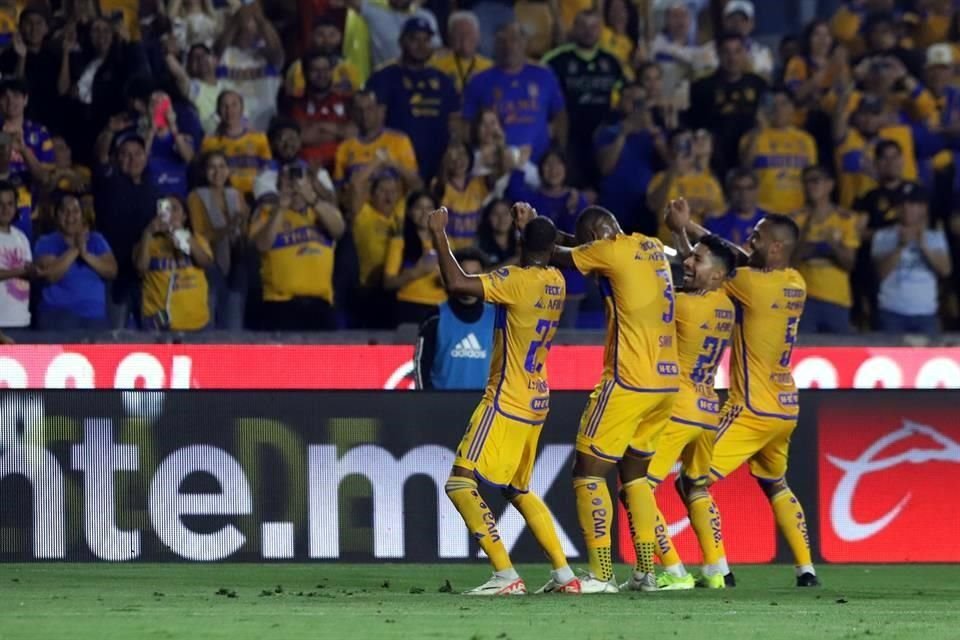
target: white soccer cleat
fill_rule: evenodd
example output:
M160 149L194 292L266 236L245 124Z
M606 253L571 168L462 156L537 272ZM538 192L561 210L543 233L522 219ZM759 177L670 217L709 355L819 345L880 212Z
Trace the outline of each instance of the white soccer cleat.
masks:
M494 596L527 595L527 590L524 581L519 577L514 579L501 577L494 574L487 582L473 589L464 592L463 595L470 596Z
M639 577L635 574L632 575L630 580L619 587L624 590L647 592L654 592L659 590L656 576L652 573L646 573Z
M583 592L579 578L574 578L566 583L560 583L552 578L541 588L534 593L537 594L556 593L575 594L579 594Z
M604 593L613 594L620 592L614 577L609 581L603 581L599 579L591 573L582 573L578 580L580 584L580 593L585 594L600 594Z

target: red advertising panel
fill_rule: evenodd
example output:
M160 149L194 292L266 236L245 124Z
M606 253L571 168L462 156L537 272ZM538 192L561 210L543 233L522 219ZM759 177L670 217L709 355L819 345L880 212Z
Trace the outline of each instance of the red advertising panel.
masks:
M960 423L955 402L951 404L949 395L928 394L920 401L906 402L884 396L856 402L823 399L818 410L820 539L823 558L832 562L960 562L960 544L956 541L960 527L960 512L950 486L960 467Z
M413 347L404 345L373 346L355 345L180 345L27 345L0 347L0 388L38 388L275 389L411 389ZM794 353L794 374L801 388L854 389L887 388L960 388L960 348L892 348L840 347L836 348L797 348ZM601 346L559 346L554 347L549 359L550 385L555 390L586 390L595 386L602 368ZM719 387L726 386L728 362L725 357L717 377Z
M732 563L765 563L773 561L776 555L776 532L775 523L766 498L746 467L742 467L725 479L712 486L711 490L721 514L724 543L728 561ZM696 536L686 515L685 507L673 487L675 475L671 474L655 492L656 501L668 524L674 545L685 564L694 565L701 563L702 559ZM631 538L625 510L621 502L618 509L617 522L617 544L621 561L632 564L635 560L635 552Z

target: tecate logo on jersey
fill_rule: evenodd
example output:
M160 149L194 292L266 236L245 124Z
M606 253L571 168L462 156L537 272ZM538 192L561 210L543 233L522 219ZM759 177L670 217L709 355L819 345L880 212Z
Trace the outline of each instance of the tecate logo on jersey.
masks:
M821 552L827 560L835 562L953 562L960 560L960 545L955 544L960 517L946 483L960 471L960 427L955 408L932 394L925 402L897 406L886 402L829 407L829 402L822 407L818 418L821 531Z

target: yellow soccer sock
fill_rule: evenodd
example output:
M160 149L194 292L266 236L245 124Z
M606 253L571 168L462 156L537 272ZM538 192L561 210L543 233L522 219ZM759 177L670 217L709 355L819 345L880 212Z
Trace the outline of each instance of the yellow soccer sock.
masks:
M589 556L589 563L591 571L596 578L602 581L609 581L613 576L613 569L611 545L611 530L613 506L606 480L599 477L578 477L573 480L578 517Z
M725 558L725 551L722 534L720 513L710 493L703 492L694 496L688 506L688 511L691 524L696 534L703 556L703 565L712 565Z
M777 524L791 549L797 566L810 566L812 562L806 521L803 509L793 492L789 488L785 488L769 499L774 513Z
M637 556L635 571L639 573L654 573L654 558L656 551L656 542L655 529L658 511L652 490L646 478L639 478L623 485L623 490L626 506L634 526L634 544Z
M470 532L487 555L495 571L503 571L512 568L511 561L497 529L495 517L478 491L476 481L470 478L455 476L450 476L445 486L445 491L457 510L463 518Z
M535 494L529 493L520 494L511 501L513 505L521 514L537 541L545 552L555 570L568 566L568 562L556 531L550 511L541 498Z
M683 567L681 559L673 543L668 530L668 526L659 508L657 506L654 532L656 547L656 554L665 570L674 567ZM634 539L637 552L637 562L634 570L642 573L640 565L640 550L637 544L637 537L634 531Z

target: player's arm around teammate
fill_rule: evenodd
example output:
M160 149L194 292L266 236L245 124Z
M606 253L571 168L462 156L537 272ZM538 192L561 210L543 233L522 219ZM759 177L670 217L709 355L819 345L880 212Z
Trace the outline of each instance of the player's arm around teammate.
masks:
M445 206L431 213L427 224L437 251L442 280L449 295L478 297L499 306L490 381L483 399L471 419L444 489L494 568L494 575L483 585L465 593L469 596L524 595L527 587L514 568L497 528L496 518L479 492L477 480L500 488L502 495L518 510L552 563L551 579L541 591L580 593L580 583L569 567L549 511L541 498L529 490L540 429L546 416L547 395L529 396L531 392L547 394L544 363L562 308L564 291L562 274L547 267L556 237L555 225L546 218L527 226L522 237L521 265L479 276L467 275L453 256L445 230L449 220ZM548 301L546 318L531 315L538 296ZM515 402L518 397L528 410Z

